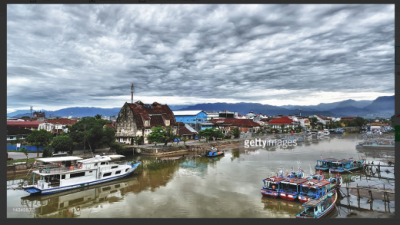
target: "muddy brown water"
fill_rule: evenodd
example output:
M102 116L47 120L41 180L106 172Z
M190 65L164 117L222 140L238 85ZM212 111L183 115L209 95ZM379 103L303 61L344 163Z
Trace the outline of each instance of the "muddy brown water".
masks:
M361 139L355 134L346 134L342 135L332 135L321 140L301 143L296 147L286 148L265 148L255 147L246 149L242 145L226 147L224 156L213 158L202 157L158 163L156 157L146 156L135 156L134 160L142 160L143 164L133 175L123 179L86 188L49 195L33 196L22 190L12 190L24 181L25 175L10 176L7 180L7 218L170 218L294 218L303 208L301 203L297 201L288 201L261 196L260 189L263 185L262 180L276 173L281 165L287 173L292 167L297 170L297 162L301 162L301 167L306 173L310 173L309 163L312 167L312 172L317 159L328 157L342 158L351 157L355 159L364 158L368 161L375 161L393 159L395 153L387 152L378 152L357 150L355 146ZM371 217L375 218L389 211L393 214L395 210L393 200L389 205L377 199L373 203L372 208L365 197L358 202L356 196L352 196L339 200L337 207L327 216L331 218L345 218L350 212L363 218ZM394 189L394 181L393 168L389 168L389 173L384 172L366 175L360 172L349 173L344 175L346 181L353 185L369 185Z

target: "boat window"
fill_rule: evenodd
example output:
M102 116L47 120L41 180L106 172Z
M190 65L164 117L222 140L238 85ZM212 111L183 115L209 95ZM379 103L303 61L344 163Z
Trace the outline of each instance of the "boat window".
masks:
M124 171L127 172L129 170L127 169Z
M111 190L111 187L106 187L101 189L103 190L101 191L106 191Z
M61 179L65 179L65 175L61 175Z
M60 206L60 208L63 208L64 207L64 203L61 203Z
M89 173L92 173L94 171L89 171Z
M111 174L111 172L107 172L109 173L104 173L103 177L110 176Z
M121 170L117 171L116 170L115 174L120 174L121 172Z
M112 166L111 169L119 168L118 167L118 166Z
M94 166L98 166L98 163L95 163Z
M85 176L85 172L80 172L82 173L72 173L70 174L70 178L78 177Z
M105 162L101 162L101 165L105 165L107 163Z

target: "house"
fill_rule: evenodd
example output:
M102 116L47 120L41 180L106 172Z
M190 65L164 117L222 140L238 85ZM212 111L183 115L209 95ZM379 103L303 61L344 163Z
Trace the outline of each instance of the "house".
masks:
M44 129L49 132L50 132L54 135L65 133L68 133L68 128L79 121L76 120L64 118L60 118L62 119L48 119L38 126L38 129Z
M228 110L222 110L224 111L219 111L218 114L218 118L233 119L238 117L238 113L236 112L231 112ZM215 119L217 119L216 117Z
M226 135L235 128L238 128L240 132L257 132L260 128L260 124L256 123L249 119L215 119L211 121L217 129L219 129Z
M42 111L36 112L36 110L33 114L33 118L31 118L37 121L44 121L45 119L45 112L40 112Z
M195 138L197 135L199 133L188 124L186 124L182 122L177 122L177 134L181 136L186 137L188 139L195 139Z
M44 121L7 121L7 125L21 128L33 130L37 130L40 124L44 123Z
M200 110L185 110L183 111L173 111L173 113L175 117L175 121L178 122L182 122L189 125L190 126L197 131L201 130L201 123L206 123L207 121L207 115L204 111Z
M330 122L332 121L327 118L321 115L313 115L308 117L310 118L314 117L317 118L318 122L323 124L324 125L328 124L326 123L332 123Z
M117 120L115 124L116 134L115 134L117 142L121 142L129 144L133 143L133 138L137 136L143 137L144 143L148 143L147 136L151 133L151 129L152 129L158 126L165 127L170 125L175 133L176 131L176 121L173 113L167 104L163 105L156 102L149 104L144 104L142 101L138 101L134 103L125 103L121 109L118 115Z
M310 124L310 120L307 118L301 118L303 119L299 119L300 126L301 126L305 129L306 129L311 126Z
M254 111L250 111L249 113L245 115L247 119L249 119L253 120L256 116L257 115L252 112Z
M209 121L213 119L218 119L219 117L219 113L217 112L209 111L204 112L207 114L207 121Z
M31 130L18 127L14 126L7 125L7 142L9 141L13 141L19 138L22 140L24 140L27 136L31 134L32 132Z
M115 132L115 128L113 124L112 123L110 124L106 124L102 127L105 128L107 127L113 129ZM115 123L114 122L114 124L115 124Z
M283 127L289 129L293 129L300 124L299 121L295 121L292 119L286 116L281 116L283 117L272 119L274 120L269 121L269 126L276 129L281 129L283 124Z

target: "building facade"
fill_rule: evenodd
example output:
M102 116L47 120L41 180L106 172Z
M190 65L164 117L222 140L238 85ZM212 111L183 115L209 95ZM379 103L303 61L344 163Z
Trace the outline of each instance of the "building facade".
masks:
M119 113L115 124L116 134L116 141L119 142L129 144L133 144L133 138L137 136L139 137L143 137L144 143L146 144L148 143L147 136L151 133L151 129L152 129L158 126L164 127L171 126L175 133L176 131L176 121L173 113L167 104L163 105L156 102L149 104L145 104L140 101L133 103L125 103L121 109Z
M201 130L201 124L207 122L207 115L204 111L200 110L186 110L182 111L173 111L173 112L176 122L182 122L189 125L191 127L197 131Z

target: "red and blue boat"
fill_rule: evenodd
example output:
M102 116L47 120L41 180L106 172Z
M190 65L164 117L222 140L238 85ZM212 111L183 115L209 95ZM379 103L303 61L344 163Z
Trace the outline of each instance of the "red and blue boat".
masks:
M288 178L282 176L274 176L267 178L263 180L264 184L264 185L261 190L261 194L264 196L267 196L275 198L279 196L280 192L279 193L279 188L280 182L284 181Z
M305 207L305 210L296 215L296 218L322 218L326 216L334 209L337 198L337 194L336 191L331 191L333 192L329 192L320 198L318 199L311 199L302 205Z

